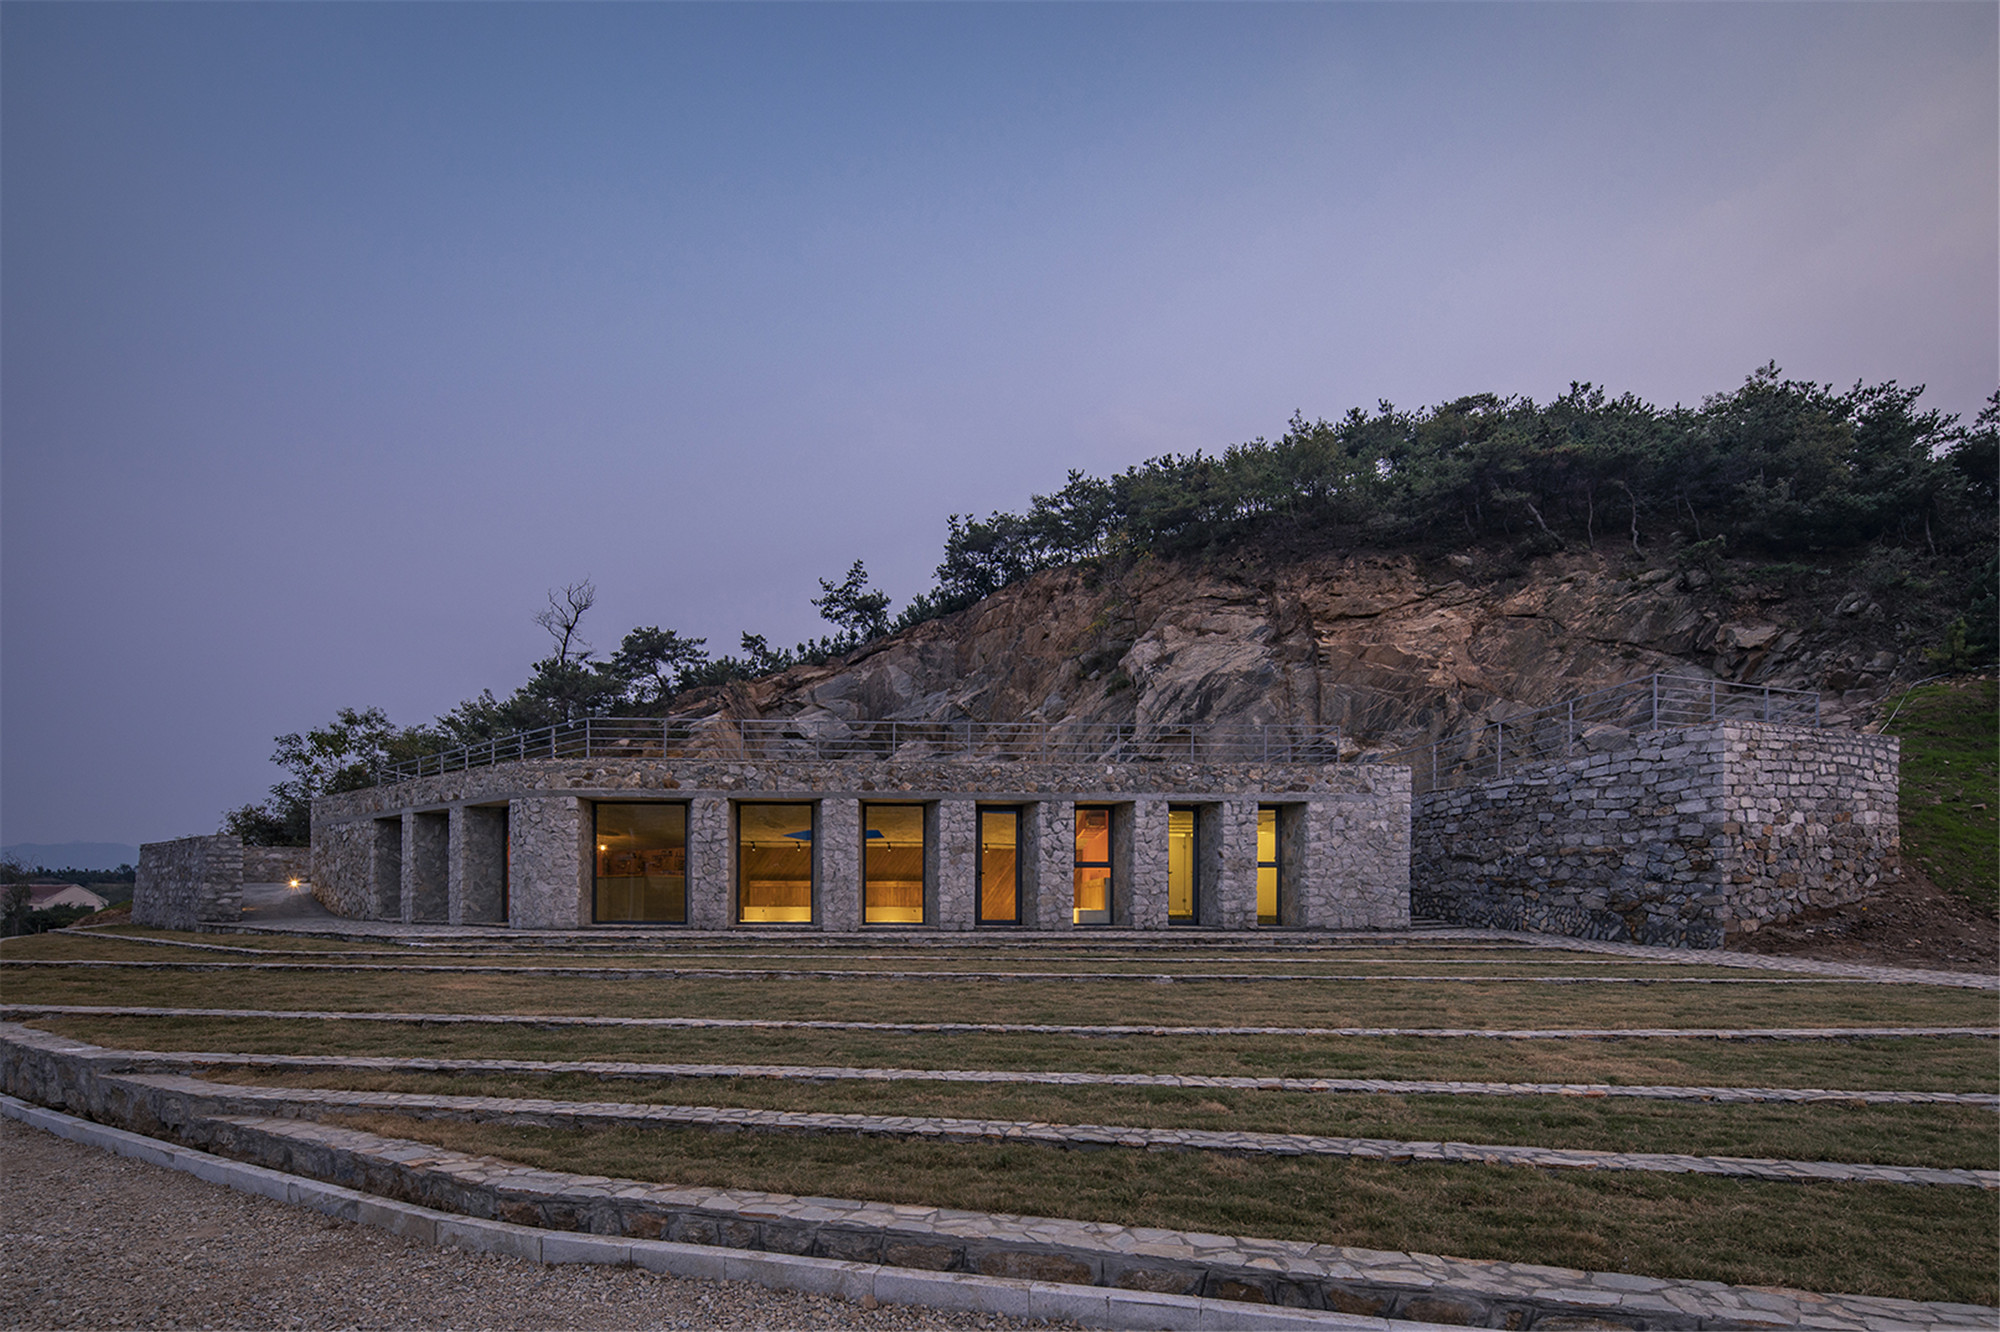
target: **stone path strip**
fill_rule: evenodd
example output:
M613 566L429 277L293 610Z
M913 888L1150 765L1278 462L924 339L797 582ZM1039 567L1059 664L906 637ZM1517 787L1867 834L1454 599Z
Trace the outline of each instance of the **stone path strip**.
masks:
M1203 983L1376 982L1496 984L1505 983L1556 984L1819 986L1833 984L1905 984L1909 982L1869 978L1550 975L1451 975L1370 973L1121 972L874 970L861 968L548 966L495 963L400 962L396 963L195 961L189 960L27 959L0 957L0 968L217 972L328 972L488 974L615 980L680 979L967 981Z
M924 1034L961 1033L1097 1036L1221 1036L1474 1038L1513 1040L1584 1039L1846 1040L1866 1038L1997 1038L2000 1028L1960 1026L1807 1027L1778 1028L1546 1028L1536 1029L1123 1025L857 1021L826 1019L753 1019L535 1014L489 1014L0 1003L0 1019L68 1016L247 1019L375 1022L426 1025L857 1031Z
M1840 1181L2000 1189L2000 1170L1976 1170L1459 1143L1407 1141L1245 1131L1153 1128L948 1117L787 1111L746 1108L245 1086L170 1074L124 1076L124 1082L187 1098L191 1113L206 1115L367 1111L552 1128L676 1127L966 1142L1038 1143L1065 1148L1127 1148L1272 1156L1309 1156L1702 1175L1782 1181Z
M556 1061L480 1058L302 1055L218 1052L117 1051L120 1062L136 1066L268 1068L290 1070L325 1069L385 1073L436 1073L552 1076L574 1074L606 1079L694 1080L744 1078L806 1081L931 1082L971 1084L1145 1087L1289 1092L1517 1097L1546 1096L1680 1101L1728 1104L1824 1102L1883 1105L1954 1104L2000 1108L2000 1094L1920 1091L1554 1083L1534 1083L994 1070L940 1070L888 1067Z
M558 1173L314 1122L251 1117L213 1121L206 1143L228 1154L221 1157L57 1114L0 1095L0 1113L235 1187L431 1240L554 1262L622 1262L689 1275L742 1277L771 1284L813 1273L850 1299L863 1281L879 1299L945 1302L980 1291L1018 1288L1023 1313L1079 1317L1102 1326L1199 1327L1322 1326L1390 1332L1441 1319L1456 1325L1707 1329L1776 1326L1867 1332L1995 1327L2000 1310L1974 1305L1833 1294L1229 1236L964 1210L670 1185ZM1264 1304L1204 1305L1199 1321L1179 1316L1195 1292ZM415 1202L390 1201L340 1185L379 1179ZM952 1306L1014 1312L1014 1306L952 1302ZM1034 1285L985 1273L1041 1276ZM291 1174L262 1167L282 1160ZM1084 1296L1106 1303L1084 1310Z
M1500 945L1556 949L1638 959L1865 980L2000 990L2000 975L1894 967L1712 950L1675 949L1501 930L1439 927L1412 930L1339 932L1309 937L1333 947L1398 943ZM414 943L505 940L517 945L540 943L555 947L596 946L610 942L601 926L587 931L537 931L341 920L228 925L217 931L261 935L303 934L362 942L389 937ZM1021 936L983 935L973 939L944 934L910 939L910 946L928 948L977 947L1049 950L1066 947L1085 951L1108 946L1170 950L1192 947L1263 952L1277 946L1297 946L1286 932L1255 933L1205 932L1166 940L1145 931L1091 930L1077 938L1032 931ZM879 938L864 933L823 935L805 938L793 934L741 931L730 934L731 942L838 949L860 943L879 945ZM665 938L657 931L616 936L620 938Z

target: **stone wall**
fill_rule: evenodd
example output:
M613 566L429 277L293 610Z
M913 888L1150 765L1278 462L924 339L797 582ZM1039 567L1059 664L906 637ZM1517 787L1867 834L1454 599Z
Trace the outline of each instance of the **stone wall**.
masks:
M1397 766L1178 763L1054 764L946 761L743 762L710 760L530 760L447 774L314 801L315 892L338 915L416 921L477 919L471 904L506 902L506 921L520 928L571 928L592 923L594 806L600 801L670 800L688 803L688 928L728 929L735 921L734 802L792 798L816 805L814 929L844 931L860 926L860 803L885 798L927 805L927 927L957 931L975 926L976 808L981 803L1019 807L1022 815L1021 924L1025 929L1072 929L1073 811L1078 804L1109 805L1113 816L1113 926L1166 928L1166 831L1168 802L1196 806L1202 831L1201 921L1214 928L1255 929L1256 825L1260 804L1280 807L1286 861L1284 924L1295 928L1398 927L1409 921L1409 772Z
M243 883L288 883L293 880L309 881L311 873L311 847L270 847L245 845L242 849L243 861Z
M141 845L133 899L134 924L191 931L208 922L232 921L241 917L244 849L240 839L228 833Z
M1898 872L1897 785L1899 745L1893 737L1741 723L1722 723L1622 737L1623 742L1570 761L1539 765L1476 785L1427 793L1415 802L1412 905L1415 912L1462 924L1673 946L1720 947L1731 936L1813 907L1838 905L1862 898Z

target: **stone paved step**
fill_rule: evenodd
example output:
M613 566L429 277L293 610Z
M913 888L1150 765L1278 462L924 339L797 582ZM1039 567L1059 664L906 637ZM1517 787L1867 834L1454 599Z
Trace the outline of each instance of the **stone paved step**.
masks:
M971 1084L1149 1087L1358 1094L1608 1098L1725 1103L1958 1104L2000 1108L2000 1094L1921 1091L1643 1085L1587 1083L1517 1083L1217 1075L918 1069L912 1068L797 1065L650 1063L600 1060L574 1061L117 1050L118 1066L245 1067L280 1069L332 1068L351 1071L555 1076L572 1073L606 1079L689 1079L762 1078L805 1081L920 1081Z
M1299 1134L1054 1123L947 1117L785 1111L726 1107L242 1086L171 1074L135 1074L120 1080L189 1099L194 1115L370 1111L560 1128L677 1127L958 1141L1031 1142L1067 1148L1209 1151L1248 1155L1309 1156L1705 1175L1795 1182L1825 1180L2000 1189L2000 1171L1654 1153L1636 1153L1447 1142L1421 1142Z
M1078 982L1215 983L1364 982L1581 985L1598 984L1647 986L1688 985L1820 986L1834 984L1903 984L1907 982L1872 978L1553 975L1487 975L1291 972L1155 972L908 970L844 968L742 967L551 966L465 962L260 962L216 960L32 959L0 957L0 968L222 972L328 972L490 974L599 979L692 979Z
M1849 1040L1867 1038L2000 1038L2000 1027L1916 1026L1748 1028L1452 1028L1111 1025L943 1022L933 1023L852 1021L825 1019L745 1019L673 1017L622 1017L568 1014L482 1014L337 1010L277 1010L143 1006L0 1003L0 1019L64 1016L192 1017L320 1021L352 1021L444 1025L495 1025L707 1029L834 1030L909 1033L977 1033L1100 1036L1225 1036L1475 1038L1516 1040L1575 1039Z

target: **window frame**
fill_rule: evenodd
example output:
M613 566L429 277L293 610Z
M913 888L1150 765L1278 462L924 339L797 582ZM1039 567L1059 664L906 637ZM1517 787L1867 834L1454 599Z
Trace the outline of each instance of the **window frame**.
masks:
M907 801L860 801L859 806L861 845L860 877L861 881L860 925L868 929L921 928L930 925L932 888L930 860L932 825L931 806L925 802ZM920 887L919 920L869 922L869 813L872 808L908 809L917 811L919 831Z
M975 928L1019 928L1022 924L1023 866L1022 828L1025 822L1021 805L975 805ZM1010 815L1013 819L1015 831L1014 844L1015 848L1013 897L1014 915L1009 919L988 918L985 913L986 860L983 833L983 819L989 813Z
M747 800L731 802L734 924L739 927L783 929L805 929L818 925L820 898L819 829L821 812L819 800ZM808 915L803 921L749 921L744 918L743 885L745 858L743 850L742 811L748 807L801 807L809 810L809 837L807 844L810 853Z
M592 801L592 857L591 924L648 927L686 927L691 917L692 884L687 864L692 818L691 802L682 800L644 801L618 800L614 801ZM605 806L629 807L677 808L681 811L682 889L682 911L678 920L651 920L636 918L606 918L599 914L600 899L599 880L604 877L599 870L600 814ZM511 908L512 840L510 819L506 832L507 862L503 883L503 912Z

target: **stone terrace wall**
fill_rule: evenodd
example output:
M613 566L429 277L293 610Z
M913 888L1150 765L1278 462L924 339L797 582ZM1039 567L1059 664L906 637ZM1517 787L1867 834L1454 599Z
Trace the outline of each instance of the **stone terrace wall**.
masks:
M205 922L233 921L241 916L244 849L240 840L233 835L221 834L142 845L133 898L133 923L163 928L193 930Z
M1722 830L1734 843L1727 890L1732 918L1747 932L1766 922L1786 919L1809 908L1836 906L1857 900L1900 874L1899 789L1900 742L1896 737L1741 725L1729 727L1722 802L1728 815Z
M1470 787L1432 792L1417 799L1413 812L1412 912L1463 924L1672 946L1721 947L1729 936L1806 909L1854 901L1897 872L1896 796L1898 745L1893 738L1794 728L1725 723L1637 735L1626 744L1571 761L1541 765Z

